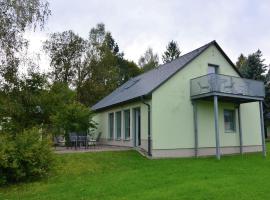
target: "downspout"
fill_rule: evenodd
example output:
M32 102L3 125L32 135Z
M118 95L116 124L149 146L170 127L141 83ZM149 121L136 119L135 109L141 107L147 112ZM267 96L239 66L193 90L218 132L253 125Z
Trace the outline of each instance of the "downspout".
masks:
M151 149L151 108L150 104L146 103L142 95L141 100L143 104L145 104L148 108L148 156L152 156Z

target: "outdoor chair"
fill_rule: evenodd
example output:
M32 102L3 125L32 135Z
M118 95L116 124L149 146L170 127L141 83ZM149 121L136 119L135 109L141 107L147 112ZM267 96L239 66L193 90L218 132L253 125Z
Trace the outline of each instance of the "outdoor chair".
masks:
M71 143L71 148L72 148L74 144L75 148L76 150L77 148L77 134L75 132L71 132L69 135L70 145Z
M59 136L54 136L53 138L53 142L55 149L58 145L59 146L63 147L65 144L65 138L61 135Z
M65 146L65 139L63 135L60 135L56 137L57 139L57 145L59 146L63 146L61 147Z
M232 78L231 76L230 79L228 86L227 84L224 85L224 89L225 91L230 93L234 93L234 87L235 83ZM227 80L226 81L227 83Z
M87 145L90 146L95 146L93 147L97 146L98 141L99 142L101 134L101 132L99 132L97 136L95 137L97 138L91 138L88 134L87 139Z
M84 145L86 149L87 145L87 136L83 135L79 135L78 137L77 135L77 142L79 145L80 148L82 143L83 147Z
M200 89L200 93L202 93L203 90L206 90L208 92L210 90L210 86L208 85L202 85L199 81L198 84Z

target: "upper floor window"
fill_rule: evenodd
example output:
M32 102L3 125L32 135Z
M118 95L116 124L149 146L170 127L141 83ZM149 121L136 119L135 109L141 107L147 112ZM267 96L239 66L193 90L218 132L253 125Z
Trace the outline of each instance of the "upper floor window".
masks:
M214 74L212 73L217 74L218 72L218 65L208 64L208 74Z

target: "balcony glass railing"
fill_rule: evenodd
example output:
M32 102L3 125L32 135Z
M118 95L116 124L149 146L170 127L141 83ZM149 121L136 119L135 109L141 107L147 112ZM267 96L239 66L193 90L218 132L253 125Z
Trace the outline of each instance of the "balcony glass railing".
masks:
M191 97L194 97L198 95L201 95L209 93L211 95L210 93L218 93L235 95L253 97L264 98L265 96L265 92L264 85L262 81L257 81L249 79L245 79L243 78L230 76L217 74L210 74L195 78L191 80Z

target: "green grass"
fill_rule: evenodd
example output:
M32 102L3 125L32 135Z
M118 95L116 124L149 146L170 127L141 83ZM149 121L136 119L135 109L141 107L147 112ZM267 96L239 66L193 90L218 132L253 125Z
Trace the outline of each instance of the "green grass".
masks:
M204 158L171 159L149 160L143 157L135 151L126 151L124 152L78 153L74 154L57 155L58 164L55 173L45 180L40 181L9 186L0 189L0 199L15 199L26 200L41 199L45 200L74 199L87 199L92 200L96 199L117 200L126 199L130 200L149 199L167 199L171 200L176 199L211 199L215 200L222 199L238 200L242 199L246 200L253 199L270 199L270 157L263 158L261 153L252 154L241 156L223 156L219 162L214 157ZM269 143L267 148L270 149Z

